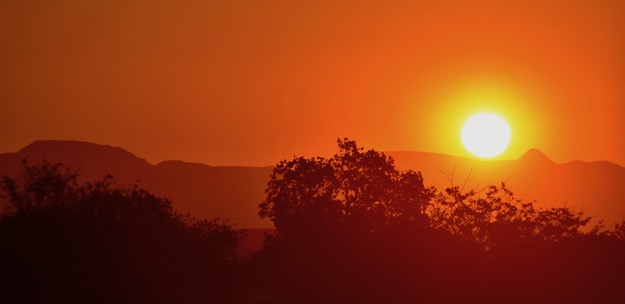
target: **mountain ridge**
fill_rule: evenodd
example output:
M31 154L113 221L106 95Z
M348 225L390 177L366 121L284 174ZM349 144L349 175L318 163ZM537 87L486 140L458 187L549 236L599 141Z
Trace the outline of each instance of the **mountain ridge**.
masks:
M154 164L122 148L79 141L45 140L34 142L18 151L0 154L0 175L17 175L22 168L20 161L27 158L29 163L36 163L44 159L79 169L83 180L99 179L108 174L114 175L118 184L136 184L155 194L172 200L175 210L200 218L227 218L245 228L272 228L272 222L258 218L258 206L264 199L266 186L274 166L216 166L179 160L167 160ZM480 189L490 184L506 183L520 198L539 201L536 205L546 207L561 207L565 205L612 224L625 218L625 196L620 191L625 182L625 168L609 161L554 163L539 149L530 149L516 160L484 160L438 153L411 151L389 151L384 153L394 159L397 167L402 170L409 169L422 172L426 185L443 189L450 186L463 185L470 189Z
M0 155L15 153L19 154L23 154L28 151L48 149L55 146L60 147L68 145L87 147L97 147L109 149L121 152L151 165L156 166L162 163L173 162L177 162L191 164L199 164L211 167L274 167L271 165L254 166L242 165L214 165L198 162L193 162L175 159L165 160L156 163L152 163L121 147L76 140L36 140L27 145L15 152L0 152ZM555 164L582 163L605 163L625 169L625 167L613 162L606 160L594 160L590 161L576 160L558 163L549 158L543 151L537 148L530 148L517 159L499 159L495 160L476 158L465 156L434 152L403 150L399 150L379 151L389 155L399 153L416 153L471 160L475 160L491 162L502 161L511 161L535 158L546 160Z
M153 164L120 147L77 141L53 140L43 140L34 142L16 152L12 152L0 154L0 175L18 176L23 168L21 163L24 158L30 164L35 164L44 160L61 163L73 169L79 170L81 181L98 180L109 174L113 176L118 185L138 185L155 194L171 200L175 209L184 214L188 213L195 217L211 219L219 217L230 220L240 228L272 228L271 221L260 219L257 214L258 205L262 202L262 198L272 167L218 166L174 160L169 160Z

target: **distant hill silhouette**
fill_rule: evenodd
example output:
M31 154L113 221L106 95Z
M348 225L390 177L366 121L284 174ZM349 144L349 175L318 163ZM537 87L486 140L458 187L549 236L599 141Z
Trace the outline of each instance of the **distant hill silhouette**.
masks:
M26 159L33 165L46 159L52 162L59 162L76 169L80 169L80 177L85 180L94 180L109 174L115 177L115 182L123 184L131 184L136 182L142 187L156 195L165 197L171 200L175 209L183 213L188 213L197 218L209 218L219 217L237 224L235 228L272 228L271 221L260 219L258 215L258 205L265 198L263 193L273 167L223 167L179 161L167 161L154 165L121 148L76 141L37 141L15 153L0 154L0 175L15 175L20 173L22 169L21 160Z
M80 170L82 179L93 180L111 173L118 183L128 184L136 182L151 193L171 199L176 210L200 218L222 217L238 224L235 228L271 228L273 223L258 216L258 206L265 196L264 190L273 167L226 167L176 161L166 161L153 165L121 148L76 141L37 141L15 153L0 154L0 174L16 175L22 168L20 161L26 159L33 164L45 159L54 162L59 162ZM528 200L537 199L539 206L567 206L575 210L605 221L609 226L625 218L625 192L621 189L625 183L625 168L609 162L585 162L577 161L559 164L553 162L539 150L531 149L517 160L489 161L424 152L385 152L395 159L398 168L421 171L427 185L443 188L451 185L452 171L454 185L464 186L466 190L473 189L478 190L489 184L505 182L517 197Z

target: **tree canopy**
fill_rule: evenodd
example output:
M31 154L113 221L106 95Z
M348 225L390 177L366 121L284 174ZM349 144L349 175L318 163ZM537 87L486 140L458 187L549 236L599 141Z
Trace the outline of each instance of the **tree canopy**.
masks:
M264 202L260 204L260 216L269 218L273 221L278 232L286 234L331 226L335 229L342 227L372 232L389 225L412 223L424 224L427 220L422 211L433 194L432 190L425 187L420 173L412 171L401 171L396 168L393 160L382 153L357 147L356 142L346 139L338 139L339 152L330 158L317 157L313 158L298 157L290 161L284 160L278 164L271 175L266 191L267 196Z
M270 287L288 296L289 301L336 302L360 301L365 302L502 302L514 299L522 303L602 299L612 297L625 298L611 283L618 281L625 266L618 256L625 252L621 240L624 224L612 232L602 231L600 226L588 228L590 218L567 208L538 208L531 202L519 200L504 184L466 191L456 186L442 189L427 188L420 173L396 169L393 159L377 151L360 149L353 140L338 139L338 153L329 158L297 158L281 161L275 168L266 189L267 197L260 205L260 215L273 221L279 234L263 249L259 264L274 266L269 271L284 275L275 278L276 284ZM568 286L579 286L576 290L556 295L553 290L567 290ZM603 290L606 297L600 296L590 290ZM598 257L606 259L599 263L589 262ZM606 276L598 283L594 281L597 276Z
M536 208L533 202L525 202L515 198L513 193L503 182L500 186L492 185L487 187L480 193L473 190L464 193L457 185L439 192L429 204L426 213L430 219L432 227L446 231L458 237L470 240L483 245L488 249L492 249L494 246L522 241L558 241L583 235L582 229L590 222L590 217L586 217L580 212L576 213L567 208Z

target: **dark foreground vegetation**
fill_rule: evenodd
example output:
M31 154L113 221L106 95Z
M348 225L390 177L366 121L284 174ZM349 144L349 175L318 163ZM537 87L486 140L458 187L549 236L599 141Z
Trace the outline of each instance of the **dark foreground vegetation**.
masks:
M331 158L297 158L279 163L270 178L265 201L260 204L260 216L269 218L275 223L276 235L268 236L264 249L248 258L237 257L236 250L240 234L224 221L200 221L173 211L171 203L136 187L119 187L110 176L93 183L79 183L77 173L59 164L25 165L24 176L3 178L0 191L5 208L0 221L0 295L2 303L395 303L625 303L625 224L608 229L599 224L589 228L590 218L565 208L539 209L530 202L519 201L504 185L466 191L459 186L440 190L425 187L420 173L397 170L392 160L379 152L361 150L353 141L339 140L339 153Z

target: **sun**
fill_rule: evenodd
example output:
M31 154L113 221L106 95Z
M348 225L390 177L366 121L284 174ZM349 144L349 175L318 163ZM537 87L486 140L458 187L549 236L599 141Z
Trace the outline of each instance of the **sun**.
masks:
M461 133L461 138L464 146L470 153L478 157L485 158L495 157L505 151L510 142L511 134L510 129L505 120L496 114L486 113L481 113L470 117L463 125Z

